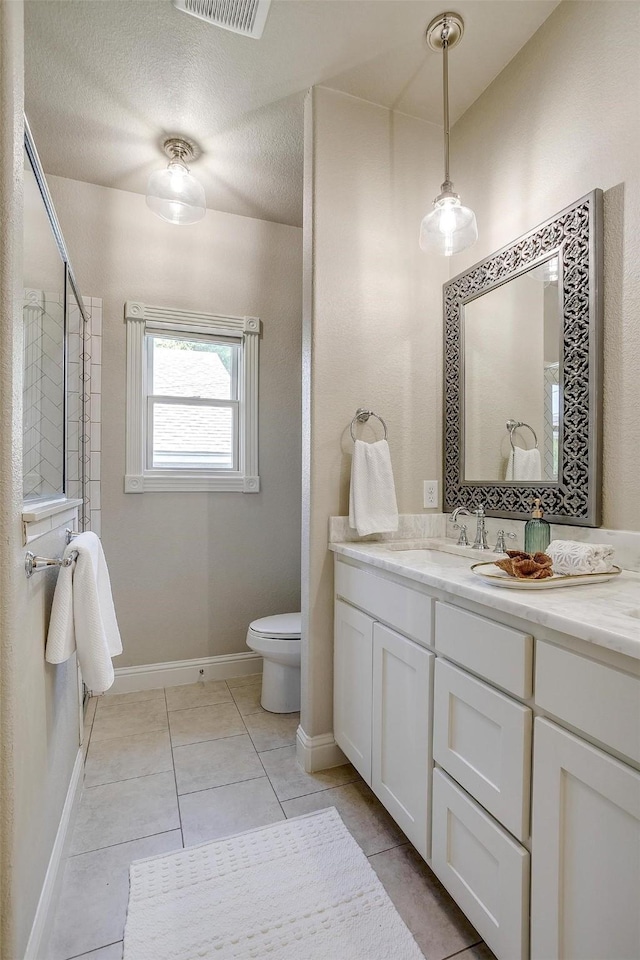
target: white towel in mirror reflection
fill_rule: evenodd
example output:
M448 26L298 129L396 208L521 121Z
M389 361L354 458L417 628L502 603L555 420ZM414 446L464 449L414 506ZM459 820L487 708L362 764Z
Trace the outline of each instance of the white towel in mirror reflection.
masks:
M524 449L516 446L511 452L508 461L505 478L506 481L537 481L542 479L542 472L540 452L538 448Z

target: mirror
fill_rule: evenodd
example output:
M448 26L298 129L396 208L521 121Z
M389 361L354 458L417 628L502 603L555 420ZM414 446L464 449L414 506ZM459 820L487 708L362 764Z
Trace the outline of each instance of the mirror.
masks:
M464 361L464 480L483 482L558 481L559 401L559 371L561 344L561 309L558 256L553 256L541 264L518 275L472 300L464 306L463 329Z
M23 380L23 497L28 502L64 497L65 493L65 316L66 267L54 234L37 173L37 159L25 148L24 159L24 221Z
M483 503L489 516L528 519L533 497L541 497L548 521L597 527L601 520L602 269L602 191L596 190L444 285L445 343L445 510Z

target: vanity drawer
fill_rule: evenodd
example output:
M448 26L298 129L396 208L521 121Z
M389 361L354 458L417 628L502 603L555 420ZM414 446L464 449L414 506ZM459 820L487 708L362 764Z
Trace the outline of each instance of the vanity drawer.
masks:
M381 620L405 635L423 644L432 644L433 599L423 593L374 575L337 560L335 570L335 589L338 596L371 614L375 618Z
M448 604L438 602L436 606L435 627L435 645L437 650L456 662L523 699L530 697L532 692L532 660L533 638L516 630Z
M536 647L536 675L535 700L537 705L560 719L634 760L640 762L640 679L543 641L538 641Z
M433 775L432 868L499 960L526 960L528 954L529 875L530 871L529 853L515 841L444 773L436 769Z
M437 657L435 669L433 758L461 785L521 841L529 837L529 816L532 710Z

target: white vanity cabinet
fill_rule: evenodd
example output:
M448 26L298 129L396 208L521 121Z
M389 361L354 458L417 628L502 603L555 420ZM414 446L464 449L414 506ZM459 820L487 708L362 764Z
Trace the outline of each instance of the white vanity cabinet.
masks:
M334 655L334 736L337 743L424 858L428 857L430 777L431 771L431 703L434 654L423 646L338 597L335 606ZM349 566L337 573L337 588L379 616L396 618L415 635L430 635L432 615L430 598L393 583L386 582Z
M587 957L605 957L617 960L640 957L640 773L630 764L608 753L609 749L640 764L640 678L541 640L536 647L536 701L556 719L537 718L534 725L534 754L532 842L531 953L533 960L580 960ZM603 748L587 742L580 734L596 739ZM561 723L570 724L579 734L563 729Z
M532 849L531 960L584 960L588 958L608 958L612 960L631 960L640 956L640 773L548 720L536 718L535 731Z
M528 922L530 859L528 851L518 843L477 803L444 772L436 768L433 774L432 869L500 960L517 960L528 956L529 926Z
M429 817L428 802L431 767L431 712L430 708L434 654L379 623L375 623L373 633L372 766L371 787L422 856L427 858Z
M636 960L640 955L640 660L569 635L528 624L527 618L493 610L491 590L485 602L466 602L443 588L443 570L434 575L433 589L421 568L422 583L367 564L365 550L360 565L336 557L335 738L500 960Z
M335 602L334 652L334 737L339 746L366 782L371 784L372 707L373 619L365 614L340 600Z
M432 869L498 957L519 960L528 956L530 854L524 845L529 837L532 709L510 695L528 696L532 690L532 636L443 602L436 602L434 639L437 656L435 668L433 738L433 758L442 769L433 774Z

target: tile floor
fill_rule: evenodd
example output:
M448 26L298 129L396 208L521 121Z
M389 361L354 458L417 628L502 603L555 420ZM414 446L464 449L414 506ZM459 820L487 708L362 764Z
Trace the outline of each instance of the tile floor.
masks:
M120 960L128 896L129 862L334 805L366 855L428 960L490 960L494 956L350 764L314 775L304 774L295 761L295 737L299 715L271 715L260 707L260 678L248 677L103 697L88 704L86 719L88 744L84 787L63 879L47 960Z

